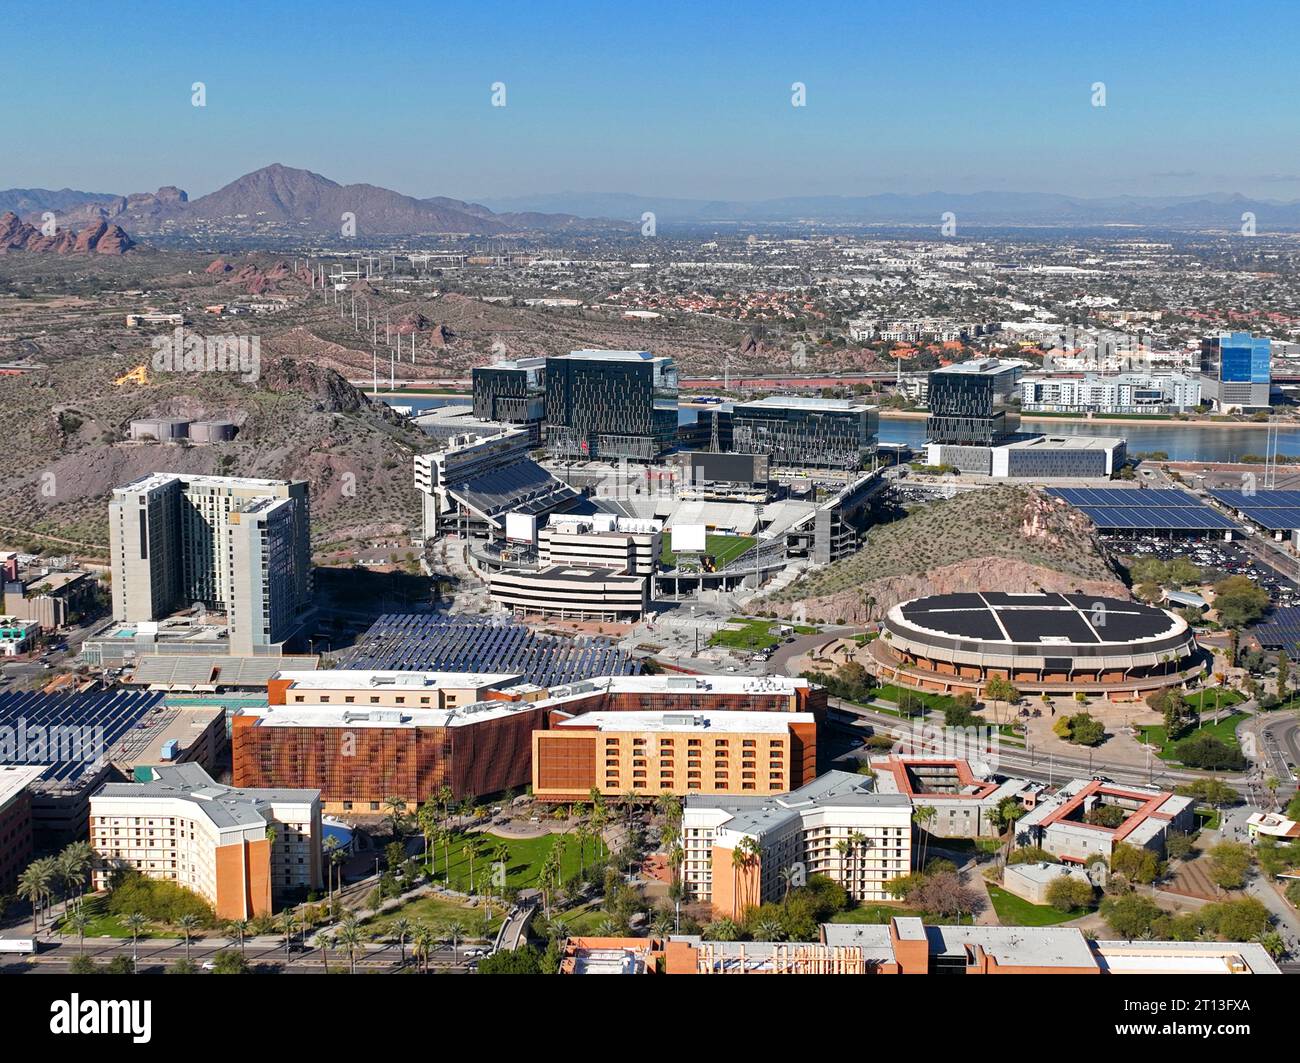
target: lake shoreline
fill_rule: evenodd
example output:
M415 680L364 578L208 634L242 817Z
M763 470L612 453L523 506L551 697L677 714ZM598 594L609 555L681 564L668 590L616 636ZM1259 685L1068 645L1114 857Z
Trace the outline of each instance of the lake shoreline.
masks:
M1021 414L1021 422L1073 424L1096 424L1141 426L1234 429L1267 429L1268 423L1245 421L1231 422L1208 420L1188 420L1149 418L1056 416L1036 416L1032 414ZM888 411L882 410L879 415L882 420L923 420L929 417L928 413L920 411ZM1274 422L1275 426L1285 428L1300 428L1300 422Z

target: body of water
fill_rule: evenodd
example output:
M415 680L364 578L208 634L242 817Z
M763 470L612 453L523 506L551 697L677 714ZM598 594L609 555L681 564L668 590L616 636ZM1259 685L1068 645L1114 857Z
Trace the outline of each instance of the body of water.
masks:
M1102 424L1053 419L1023 422L1021 432L1059 436L1076 435L1100 437L1120 437L1126 439L1129 453L1163 451L1174 461L1232 462L1247 454L1264 455L1267 447L1265 427L1244 426L1227 428L1190 426L1183 424L1158 425L1113 423ZM909 444L915 450L925 443L925 421L921 419L905 419L881 418L879 438L881 442ZM1276 445L1278 454L1300 455L1300 428L1282 428L1277 432Z

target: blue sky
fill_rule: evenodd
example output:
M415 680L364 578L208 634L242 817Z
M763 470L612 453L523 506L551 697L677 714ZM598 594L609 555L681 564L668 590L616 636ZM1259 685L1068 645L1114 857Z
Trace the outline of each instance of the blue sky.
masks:
M1299 10L1294 3L1048 2L667 3L655 7L575 2L391 4L142 3L41 5L17 1L4 5L8 57L0 82L7 143L22 145L0 158L0 186L65 187L125 193L176 183L196 197L271 161L312 169L340 182L366 181L413 194L481 198L575 190L732 199L883 192L1030 190L1093 196L1236 192L1271 199L1300 199ZM807 107L791 107L791 84L807 85ZM491 107L491 84L506 84L507 107ZM207 107L189 103L195 80L207 86ZM1107 107L1091 106L1092 85L1106 85Z

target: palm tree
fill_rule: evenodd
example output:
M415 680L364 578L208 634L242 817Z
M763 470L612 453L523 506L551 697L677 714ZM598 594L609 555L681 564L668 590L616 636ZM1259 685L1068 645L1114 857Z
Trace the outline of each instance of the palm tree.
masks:
M396 936L399 944L401 966L405 965L405 943L415 927L409 918L403 916L398 918L391 924L390 933Z
M330 855L330 862L337 881L337 888L341 892L342 881L341 880L341 866L348 856L342 848L336 848Z
M764 919L755 924L753 932L755 941L780 941L784 936L784 930L780 922L774 919Z
M732 852L733 886L733 906L732 915L733 919L739 916L739 874L742 870L748 872L757 861L760 851L758 844L752 837L746 836L735 846Z
M840 872L839 879L842 885L847 887L848 877L846 869L848 855L852 849L852 843L846 838L842 838L836 842L834 847L840 859Z
M780 869L778 875L784 886L783 903L787 902L791 891L800 877L800 871L796 866L792 865Z
M459 958L458 949L459 943L464 936L465 931L463 925L458 921L454 920L448 923L444 929L445 939L451 942L453 949L453 957L455 962Z
M192 934L201 924L199 917L190 911L178 917L176 925L181 930L184 937L186 962L189 963L191 957L190 948Z
M67 926L77 932L79 940L79 955L84 954L84 936L91 920L82 903L78 904L68 915L65 921Z
M333 856L340 844L337 835L331 834L324 839L322 847L327 867L327 895L331 901L333 897L333 877L332 864Z
M33 922L33 935L38 934L38 920L41 908L41 903L49 894L51 888L52 874L47 862L43 860L37 860L28 865L21 874L18 881L18 893L32 904Z
M245 939L250 929L250 922L246 919L238 919L229 921L226 925L227 932L237 937L239 944L241 958L245 953Z
M473 892L474 876L474 863L476 856L481 855L484 844L483 836L479 834L472 834L467 836L461 849L469 858L469 869L468 892Z
M403 823L405 810L407 806L405 799L391 795L383 800L383 807L388 810L391 826L391 833L394 838L400 838L400 831Z
M429 862L429 852L431 840L436 834L438 827L438 820L437 809L431 797L418 807L416 819L424 844L424 855L427 869L430 875L434 874Z
M448 785L444 784L439 789L437 793L437 801L438 805L442 811L444 819L448 816L454 799L454 794L452 790Z
M684 849L680 844L675 842L668 851L667 861L671 874L671 878L673 885L679 881L680 869L684 861Z
M63 880L66 892L68 886L75 886L78 897L83 893L87 874L94 865L95 852L88 842L77 841L69 844L61 851L57 859L59 876Z
M919 805L914 808L912 819L923 830L921 839L922 849L920 864L920 869L924 870L928 848L928 840L929 836L928 827L931 822L937 818L937 811L933 806Z
M341 925L334 937L336 943L344 948L348 952L350 973L355 974L356 953L362 941L361 934L356 924L349 920Z
M721 941L736 941L739 937L739 929L735 921L729 918L723 918L712 923L709 927L709 937L714 940Z
M284 935L284 945L286 953L286 963L291 959L292 936L297 926L297 920L293 912L287 910L279 917L277 930Z
M437 936L434 930L426 924L417 925L412 936L413 948L413 953L418 957L422 973L428 974L430 957L435 948L437 941Z
M863 876L865 852L872 844L869 838L861 831L854 831L850 836L850 841L853 846L855 856L854 869L854 882L860 889Z
M124 918L123 923L132 934L132 959L133 973L138 973L138 952L137 947L139 934L146 924L146 918L140 912L132 912Z
M325 975L329 973L328 955L328 951L334 944L334 938L329 934L322 934L318 936L318 946L321 952L322 963Z

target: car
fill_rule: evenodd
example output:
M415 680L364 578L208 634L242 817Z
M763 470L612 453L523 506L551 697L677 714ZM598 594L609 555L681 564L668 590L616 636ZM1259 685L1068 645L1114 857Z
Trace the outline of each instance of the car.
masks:
M464 954L468 959L476 959L487 955L489 950L484 947L474 947L466 950Z
M200 965L201 969L205 971L215 971L216 965L214 961L210 960L205 960Z

